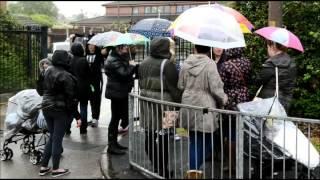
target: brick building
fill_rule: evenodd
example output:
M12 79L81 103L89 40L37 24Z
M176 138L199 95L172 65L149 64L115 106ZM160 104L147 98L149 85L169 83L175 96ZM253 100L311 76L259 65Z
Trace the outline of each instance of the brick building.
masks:
M150 18L154 18L158 17L170 20L174 20L177 16L183 12L188 9L196 6L210 3L214 3L216 1L114 1L114 2L103 4L106 10L105 16L103 16L77 21L70 23L74 26L90 28L100 28L106 31L111 30L124 31L141 19ZM232 3L232 1L227 2L225 1L220 1L218 2L224 4L228 3Z

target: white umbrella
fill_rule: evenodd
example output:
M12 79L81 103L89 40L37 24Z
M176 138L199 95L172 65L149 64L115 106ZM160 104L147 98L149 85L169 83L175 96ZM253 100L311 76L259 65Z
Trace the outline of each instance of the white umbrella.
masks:
M174 35L189 41L195 44L212 47L216 47L226 49L240 47L246 47L244 37L239 24L233 16L212 5L206 5L189 9L183 13L174 21L169 29L172 30Z
M121 35L122 35L122 33L114 31L110 31L108 32L100 33L94 36L89 40L88 44L92 44L98 46L103 46L110 42L114 40Z

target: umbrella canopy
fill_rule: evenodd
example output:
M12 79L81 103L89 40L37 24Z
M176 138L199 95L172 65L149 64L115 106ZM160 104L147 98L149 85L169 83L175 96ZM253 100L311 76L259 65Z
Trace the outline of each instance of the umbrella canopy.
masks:
M126 45L144 45L149 42L150 42L150 40L144 36L139 34L133 33L124 33L126 34L121 34L119 35L115 38L108 42L104 45L105 47L109 46Z
M267 39L278 43L289 48L291 48L304 52L303 46L302 45L298 37L291 32L286 29L277 27L265 27L255 31L256 34L258 34Z
M134 26L130 27L132 28L128 31L132 33L137 33L143 35L148 38L151 38L159 36L166 37L170 37L170 33L168 32L167 31L168 27L170 26L172 22L166 19L158 18L148 18L138 21Z
M204 5L189 9L183 13L173 22L172 29L175 35L179 37L189 41L195 44L226 49L240 47L245 47L245 42L244 37L239 25L235 18L231 15L216 7L208 5Z
M122 33L114 31L110 31L108 32L100 33L94 36L89 40L88 44L92 44L98 46L103 46L108 43L112 41L113 40L115 40L118 36L122 34Z
M211 5L221 9L226 12L232 15L237 21L240 25L240 27L243 33L251 33L251 30L255 27L252 24L246 17L236 10L232 8L218 4Z

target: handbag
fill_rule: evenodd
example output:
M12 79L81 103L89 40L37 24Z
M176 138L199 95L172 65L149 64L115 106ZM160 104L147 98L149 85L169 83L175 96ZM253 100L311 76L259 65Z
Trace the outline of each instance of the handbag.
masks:
M162 104L161 106L163 114L162 123L162 128L165 129L175 127L178 122L179 112L180 111L164 111L164 108ZM167 60L168 59L164 59L161 64L160 72L161 94L161 101L163 101L163 72L164 66Z

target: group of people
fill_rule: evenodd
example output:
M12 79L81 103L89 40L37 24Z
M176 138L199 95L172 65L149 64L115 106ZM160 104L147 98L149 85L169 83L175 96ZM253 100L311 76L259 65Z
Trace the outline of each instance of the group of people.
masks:
M166 60L163 70L163 100L166 101L197 106L202 107L224 109L237 111L237 104L250 101L249 90L249 84L254 84L263 87L258 97L265 98L273 97L275 92L275 67L279 68L279 99L288 113L293 88L295 83L296 73L295 62L291 59L287 53L287 48L277 43L268 40L267 45L269 58L263 63L261 72L253 79L252 66L250 60L245 57L244 52L244 48L222 49L218 48L212 48L200 45L195 45L195 53L188 56L184 61L180 71L175 68L175 63L174 42L169 38L158 37L152 40L150 46L150 56L145 59L138 67L139 86L141 90L140 95L155 99L161 99L161 77L160 73L162 61ZM207 112L202 115L196 114L196 110L192 110L185 108L180 108L180 125L189 131L189 169L201 173L200 169L204 160L213 155L213 147L221 142L212 144L212 137L222 129L224 139L231 144L231 148L225 147L224 149L231 151L231 165L234 174L235 172L235 153L236 129L235 116L231 116L231 125L229 125L229 116L222 116L222 127L219 127L218 117L212 112ZM160 106L152 106L147 110L141 104L141 124L145 130L145 150L155 170L159 175L167 178L172 176L173 172L168 169L169 139L167 133L159 133L162 123L163 113ZM151 113L158 112L157 116Z
M43 84L39 83L38 88L43 96L43 113L47 123L50 134L50 139L46 146L39 175L44 175L52 171L53 175L57 176L69 173L68 169L59 168L59 161L62 150L62 140L65 133L69 130L73 118L75 118L82 134L86 133L87 124L87 105L89 100L92 108L93 124L97 125L99 117L102 88L102 66L104 68L107 79L105 97L111 100L111 119L108 129L108 153L118 155L125 154L126 147L118 143L117 138L119 131L118 127L121 119L121 127L127 130L128 124L128 96L134 85L134 78L139 79L140 95L155 99L210 108L237 110L236 104L250 101L248 86L251 76L251 63L244 55L244 48L225 49L213 48L195 44L195 53L188 56L179 71L176 67L175 56L175 41L168 37L155 37L150 44L150 55L139 64L135 63L132 59L128 45L123 44L112 48L107 51L90 44L85 49L81 43L74 43L71 47L71 51L56 50L52 57L52 66L43 71ZM275 67L279 67L279 100L288 111L295 79L295 63L286 52L286 48L278 43L267 41L269 59L264 62L262 71L254 80L255 85L263 85L260 97L265 98L274 96L275 87ZM211 138L213 133L219 128L218 119L212 112L208 112L201 116L197 116L193 113L188 113L188 109L180 108L182 127L189 131L190 149L189 166L190 170L199 170L205 157L212 155L214 145ZM162 176L168 178L173 173L168 170L168 133L159 133L162 126L161 120L163 116L162 110L158 105L145 109L141 105L141 114L140 121L145 130L145 150L155 169ZM228 120L223 120L223 134L232 144L233 164L235 160L235 121L231 120L231 137L229 137ZM161 65L164 60L166 61L163 67L163 89L161 93L161 80L160 75ZM53 168L48 167L49 158L52 156ZM80 103L80 114L77 108Z

